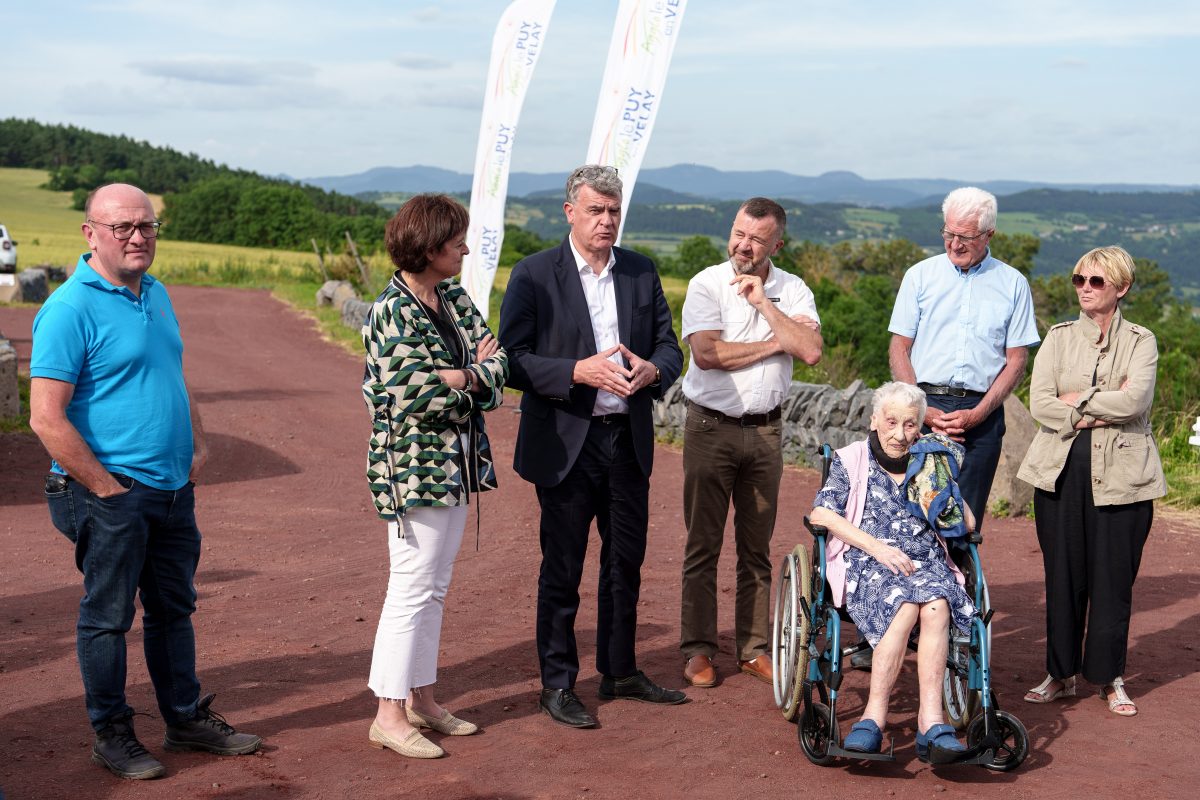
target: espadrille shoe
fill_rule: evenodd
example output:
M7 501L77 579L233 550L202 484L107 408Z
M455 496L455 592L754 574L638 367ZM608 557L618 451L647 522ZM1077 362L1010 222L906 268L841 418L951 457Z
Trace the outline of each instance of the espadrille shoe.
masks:
M479 727L475 724L456 717L449 712L444 710L440 719L425 715L406 705L408 721L415 726L429 728L439 733L454 736L462 736L478 733Z
M441 747L425 738L417 729L402 741L397 740L386 733L373 721L369 734L369 744L378 749L388 748L406 757L427 759L438 758L446 754Z

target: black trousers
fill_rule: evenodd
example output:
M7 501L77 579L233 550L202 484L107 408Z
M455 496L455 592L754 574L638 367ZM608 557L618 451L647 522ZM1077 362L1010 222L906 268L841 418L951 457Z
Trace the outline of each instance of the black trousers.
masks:
M1037 534L1043 555L1046 580L1047 672L1058 680L1081 673L1090 683L1105 684L1125 673L1132 590L1153 518L1153 501L1098 507L1093 503L1091 483L1090 431L1080 431L1053 492L1035 490L1034 504Z
M641 568L646 550L649 480L638 465L628 421L596 418L591 424L584 446L570 472L558 486L536 488L541 511L540 536L542 559L538 589L536 635L543 688L566 689L574 687L579 665L574 625L580 601L579 590L592 520L596 521L601 543L597 603L596 668L601 674L624 678L638 671L634 653Z

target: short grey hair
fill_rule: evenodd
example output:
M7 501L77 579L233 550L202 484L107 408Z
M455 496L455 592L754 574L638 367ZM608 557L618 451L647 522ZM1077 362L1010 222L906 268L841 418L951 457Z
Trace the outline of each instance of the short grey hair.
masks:
M942 206L943 219L945 220L952 216L964 221L975 221L978 232L995 231L997 216L997 201L994 195L976 187L963 187L954 190L947 195Z
M566 183L566 201L573 204L578 203L578 196L580 187L585 185L597 193L608 197L621 198L623 191L623 184L615 167L600 165L583 165L573 170Z
M875 390L873 395L872 416L876 416L886 405L902 405L903 407L916 409L918 413L918 419L923 423L927 409L927 400L925 392L915 385L900 381L892 381L882 385Z

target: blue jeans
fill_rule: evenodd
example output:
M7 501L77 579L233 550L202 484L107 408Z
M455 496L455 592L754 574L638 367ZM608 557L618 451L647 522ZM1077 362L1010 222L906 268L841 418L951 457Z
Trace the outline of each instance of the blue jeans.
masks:
M131 629L135 611L135 593L139 593L143 609L144 653L162 717L169 726L194 718L200 689L195 672L195 642L191 620L196 598L193 580L200 554L201 536L195 521L193 484L172 491L157 490L122 474L113 475L129 492L101 499L77 481L68 480L65 491L46 492L52 522L75 546L75 563L84 576L85 595L81 601L77 629L77 651L90 723L98 731L111 720L133 713L124 696L127 670L125 634Z
M1001 452L1003 437L1006 429L1003 405L1001 405L976 427L966 431L964 444L965 454L958 481L959 488L963 499L971 509L976 519L976 530L981 532L988 499ZM945 412L974 408L982 398L927 395L928 404ZM951 540L951 544L959 544L965 547L965 543Z

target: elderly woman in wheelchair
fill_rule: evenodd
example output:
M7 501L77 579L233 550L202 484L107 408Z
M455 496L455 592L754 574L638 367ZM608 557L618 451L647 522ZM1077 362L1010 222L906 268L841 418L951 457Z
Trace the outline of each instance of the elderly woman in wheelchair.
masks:
M952 480L947 458L963 458L958 445L943 437L919 435L926 408L925 394L913 385L893 381L875 392L869 439L838 450L811 514L811 524L828 529L826 576L835 606L843 604L862 635L874 648L869 696L861 718L846 736L841 748L851 752L880 753L889 700L914 628L918 623L917 650L919 693L916 751L921 760L929 760L931 747L949 755L966 750L950 725L945 724L942 702L950 625L967 634L976 609L963 586L963 576L950 560L939 530L955 529L960 536L975 525ZM912 475L909 451L942 455L941 460L925 458L928 467Z

